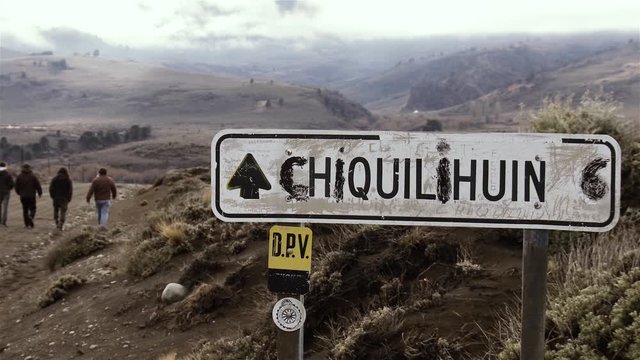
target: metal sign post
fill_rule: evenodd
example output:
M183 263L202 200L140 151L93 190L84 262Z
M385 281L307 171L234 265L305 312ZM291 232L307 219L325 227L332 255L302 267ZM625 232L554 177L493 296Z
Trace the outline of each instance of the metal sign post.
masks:
M298 344L297 348L298 354L298 360L302 360L303 359L304 351L304 326L302 326L298 331ZM299 300L300 298L300 302L304 305L304 295L300 295Z
M309 277L311 266L312 245L313 235L310 228L304 227L302 223L300 227L283 226L273 225L269 231L268 280L268 289L273 292L278 293L278 301L274 307L273 318L276 325L281 331L278 331L277 346L278 358L284 360L303 360L304 346L304 321L306 317L306 311L304 307L304 294L309 291Z
M301 326L298 330L292 331L286 331L280 330L277 332L276 347L278 358L280 360L303 360L303 346L302 341L304 326ZM284 299L288 296L284 294L278 294L278 300ZM302 294L301 296L302 300L304 297Z
M521 342L521 360L543 360L545 349L545 318L548 252L548 230L524 230L523 239L522 285Z

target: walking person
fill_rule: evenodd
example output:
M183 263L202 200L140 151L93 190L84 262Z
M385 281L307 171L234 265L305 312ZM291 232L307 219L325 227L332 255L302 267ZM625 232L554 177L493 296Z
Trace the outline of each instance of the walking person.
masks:
M13 177L8 171L8 165L4 162L0 162L0 225L7 226L7 221L8 207L10 196L11 191L14 186L14 182Z
M57 175L52 180L49 187L49 193L53 201L54 219L57 229L62 231L66 218L66 213L73 194L73 185L67 169L63 167L59 169Z
M87 203L89 203L93 195L94 198L97 212L98 224L102 226L106 226L109 215L109 210L111 206L111 199L115 199L117 195L116 187L114 181L107 175L107 171L105 168L101 168L98 173L98 176L94 179L88 192L86 198Z
M37 177L33 173L31 166L28 164L24 164L21 169L21 173L17 177L15 183L15 191L20 197L23 210L23 216L25 227L29 228L34 228L34 220L36 212L36 193L40 198L42 195L42 190L41 185Z

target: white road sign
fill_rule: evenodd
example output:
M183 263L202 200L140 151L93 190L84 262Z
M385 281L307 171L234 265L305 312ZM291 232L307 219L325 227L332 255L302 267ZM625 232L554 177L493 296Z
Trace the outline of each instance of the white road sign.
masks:
M573 230L580 231L607 231L615 225L619 217L620 181L620 147L613 138L603 135L492 133L457 134L405 132L365 132L290 130L226 130L216 134L212 142L212 208L216 216L224 221L279 222L357 223Z

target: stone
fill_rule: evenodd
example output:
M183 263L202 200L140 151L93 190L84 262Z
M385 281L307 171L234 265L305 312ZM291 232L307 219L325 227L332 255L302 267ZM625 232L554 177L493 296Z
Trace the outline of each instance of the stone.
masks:
M93 344L89 346L89 349L92 350L96 349L98 346L99 345Z
M183 285L176 283L168 283L162 293L161 298L163 302L168 303L173 303L181 300L185 298L187 294L187 289Z

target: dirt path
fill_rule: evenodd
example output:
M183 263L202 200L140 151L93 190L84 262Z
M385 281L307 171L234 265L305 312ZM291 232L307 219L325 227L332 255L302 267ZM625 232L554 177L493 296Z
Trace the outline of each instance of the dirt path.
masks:
M46 190L42 198L38 199L36 217L34 221L35 225L33 229L25 228L22 219L22 209L19 197L13 192L10 201L7 228L0 227L0 245L2 249L0 253L0 301L10 299L15 290L26 286L44 272L48 272L43 261L37 261L43 257L46 249L62 235L54 227L52 202ZM67 232L87 222L93 208L83 200L90 184L75 184L75 197L69 205L67 216L67 223L65 227Z
M47 192L38 200L34 229L26 229L23 224L21 203L18 196L12 194L9 207L8 227L0 227L0 358L11 352L6 350L8 341L11 348L17 345L11 343L21 338L24 342L20 354L13 354L7 358L21 359L28 356L24 350L30 350L37 353L37 340L40 336L53 337L54 333L46 331L38 336L39 328L43 320L29 318L36 316L40 318L39 310L34 304L51 279L61 274L50 272L45 263L45 255L55 244L67 235L78 231L83 225L96 225L96 217L93 202L89 204L84 200L89 184L74 183L74 198L67 213L67 221L63 232L56 230L53 218L52 202ZM113 216L109 224L115 224L123 218L120 213L126 202L121 200L132 196L137 190L139 186L121 186L119 200L114 201ZM52 341L40 346L49 347ZM72 314L71 321L77 320Z
M11 200L9 228L0 230L1 241L6 245L0 251L0 359L32 360L55 359L157 359L161 355L171 351L188 352L203 338L238 335L243 329L256 321L256 313L262 314L264 309L254 310L254 301L268 305L268 300L258 301L253 290L237 294L246 301L231 305L212 322L195 325L186 332L171 324L154 326L152 321L160 311L159 295L166 283L176 281L182 261L169 264L163 272L146 279L136 279L125 273L128 245L139 230L147 213L155 209L155 204L167 195L166 191L150 191L141 197L149 204L141 206L141 199L133 196L139 192L140 186L124 186L120 188L123 199L114 202L108 228L104 233L110 242L106 248L52 272L46 267L44 258L57 241L71 234L78 233L83 226L96 224L93 206L82 201L88 185L77 185L78 198L71 204L69 228L61 235L56 234L52 219L52 210L49 205L50 199L44 197L39 203L34 229L25 229L21 223L21 206L15 198ZM37 306L38 298L62 274L74 274L88 280L82 287L71 292L58 302L42 309ZM240 262L254 256L264 248L262 243L255 242L238 258ZM219 275L221 283L237 267L232 260ZM262 281L262 274L255 274L253 281Z

